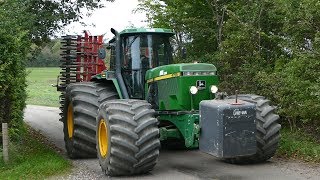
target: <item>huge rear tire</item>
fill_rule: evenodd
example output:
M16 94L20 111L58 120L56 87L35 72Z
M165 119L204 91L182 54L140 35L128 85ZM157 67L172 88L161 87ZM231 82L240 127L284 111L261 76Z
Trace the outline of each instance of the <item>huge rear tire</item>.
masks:
M155 111L151 109L151 105L145 101L139 100L131 100L125 99L123 100L116 100L108 101L102 104L99 109L99 113L97 119L97 147L99 162L102 169L107 175L114 176L120 176L146 173L152 170L156 164L159 154L160 145L159 136L158 121L154 116Z
M234 158L228 158L224 160L227 162L237 164L245 164L258 163L266 161L272 157L273 157L278 147L278 144L280 140L280 131L282 125L278 124L279 116L274 112L275 108L269 105L270 101L266 99L262 96L254 95L242 94L238 96L238 100L239 99L256 104L256 128L257 152L253 155ZM235 99L235 96L229 96L230 99Z
M114 87L110 85L106 86L98 83L90 82L82 82L80 83L73 83L68 86L66 90L65 99L62 114L62 121L64 125L63 132L64 130L64 137L65 145L67 153L70 158L87 158L96 157L96 143L95 139L96 135L96 123L97 111L101 103L113 99L117 99L118 97L117 93Z

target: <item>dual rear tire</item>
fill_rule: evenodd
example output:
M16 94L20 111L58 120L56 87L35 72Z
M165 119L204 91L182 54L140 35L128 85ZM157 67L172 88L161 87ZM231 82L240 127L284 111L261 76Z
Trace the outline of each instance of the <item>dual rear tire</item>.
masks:
M151 171L154 167L156 165L159 154L160 145L159 136L158 121L154 116L155 111L151 109L151 105L145 101L139 100L134 100L122 99L120 100L112 100L101 104L97 119L97 149L100 166L107 175L114 176L141 174Z
M118 99L118 95L116 89L112 86L108 86L92 82L84 82L71 84L66 89L64 107L62 114L63 127L65 144L68 156L73 159L76 158L92 158L98 156L100 165L103 171L107 174L113 176L140 174L151 171L157 162L160 147L158 121L154 116L155 112L147 102L142 100L124 100Z
M81 83L75 83L71 84L67 87L65 95L64 108L62 112L62 117L64 136L65 145L67 152L68 156L73 159L76 158L89 158L96 157L96 139L95 141L96 133L96 118L98 114L98 109L100 104L106 101L113 99L117 99L118 97L117 93L113 86L107 86L92 82L83 82Z

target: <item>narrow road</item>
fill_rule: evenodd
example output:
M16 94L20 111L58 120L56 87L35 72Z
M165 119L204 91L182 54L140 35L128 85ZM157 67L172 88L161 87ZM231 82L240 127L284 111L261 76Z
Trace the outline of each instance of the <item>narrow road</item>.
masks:
M320 166L314 166L298 162L286 161L278 159L272 159L268 162L262 164L250 165L234 165L225 163L218 160L212 156L208 155L197 150L187 151L177 151L161 150L158 163L153 171L146 175L111 179L181 179L185 180L192 179L219 179L223 180L262 179L286 179L290 180L297 179L309 179L320 180ZM25 110L25 122L35 129L38 130L53 143L65 153L62 128L62 124L59 120L59 114L60 110L56 108L30 105L29 104ZM53 179L106 179L111 178L104 175L101 170L97 159L86 159L84 160L72 160L75 167L72 173L68 175L59 177L53 177Z

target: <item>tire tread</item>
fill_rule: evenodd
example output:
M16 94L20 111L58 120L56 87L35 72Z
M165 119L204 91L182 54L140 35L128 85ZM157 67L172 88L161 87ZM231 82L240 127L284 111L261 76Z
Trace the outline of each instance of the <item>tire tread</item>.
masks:
M148 172L153 169L158 159L160 146L159 136L158 121L154 116L155 111L151 109L151 105L145 101L141 100L121 99L117 100L108 101L100 105L99 116L105 114L108 118L108 122L110 129L110 137L111 141L110 146L111 152L108 157L101 157L100 153L98 153L99 161L102 170L111 176L118 176L139 174Z
M115 88L112 86L108 86L100 83L92 82L77 82L69 85L66 89L64 105L60 108L62 109L61 118L64 124L64 138L68 155L71 158L89 158L96 157L96 123L97 111L100 104L106 101L111 99L115 99L117 96ZM73 107L74 126L74 130L72 139L68 138L67 120L67 116L68 106L71 102Z
M256 95L248 94L238 94L238 99L256 104L256 125L257 131L256 135L257 145L257 153L249 156L223 159L227 162L235 164L243 164L260 163L265 161L271 158L275 153L278 147L280 139L280 131L282 125L278 124L279 119L279 115L275 114L275 107L271 106L269 101L265 97ZM234 96L230 96L227 98L233 99L236 97Z

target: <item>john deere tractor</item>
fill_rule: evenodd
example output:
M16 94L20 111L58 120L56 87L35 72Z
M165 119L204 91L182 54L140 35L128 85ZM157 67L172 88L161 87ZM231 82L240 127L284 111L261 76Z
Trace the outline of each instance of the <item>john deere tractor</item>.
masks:
M156 165L161 144L173 146L181 145L185 148L198 148L203 152L207 153L231 163L241 164L246 163L254 163L266 161L274 155L280 138L279 132L281 127L278 123L279 116L275 114L274 109L264 97L256 95L240 95L227 96L219 91L217 71L215 65L203 63L191 63L173 64L173 55L171 43L171 39L174 34L171 30L158 28L146 29L126 29L121 32L111 29L114 36L107 44L103 44L103 36L92 36L87 32L82 36L62 36L63 41L61 66L62 70L58 80L58 90L62 93L60 97L61 109L61 120L64 125L64 136L67 152L70 158L79 158L98 157L101 168L107 174L113 176L139 174L151 171Z

